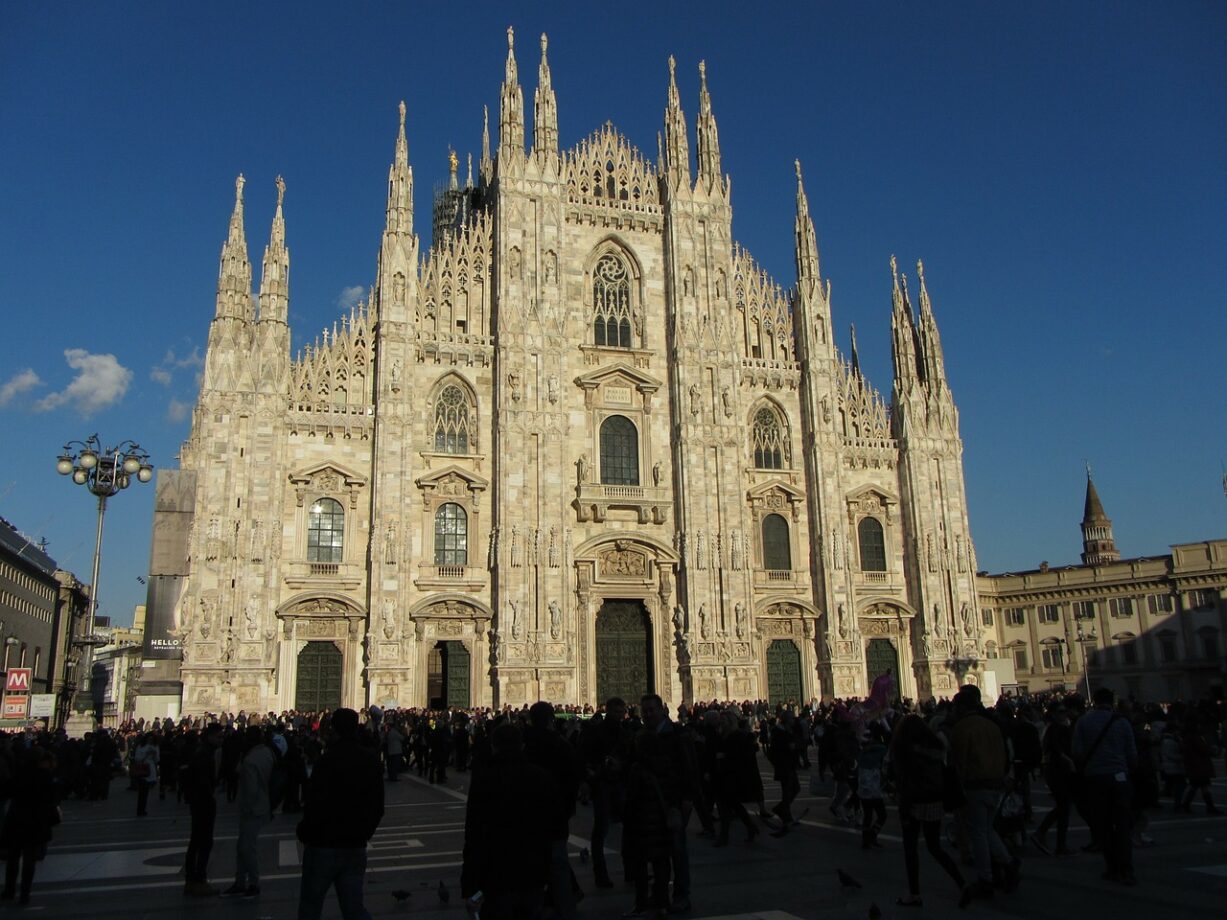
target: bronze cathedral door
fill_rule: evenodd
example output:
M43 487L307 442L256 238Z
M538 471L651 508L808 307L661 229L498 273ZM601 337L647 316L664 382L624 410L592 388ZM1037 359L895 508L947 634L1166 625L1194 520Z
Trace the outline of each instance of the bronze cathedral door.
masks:
M602 605L596 620L596 640L597 702L603 704L611 697L618 696L631 705L637 705L642 695L653 691L648 617L641 601L608 600Z
M899 672L897 651L891 640L884 638L874 638L869 640L866 649L866 670L867 686L872 687L874 681L889 669L897 682L899 678Z
M316 712L326 709L333 710L341 707L343 657L341 651L331 641L312 641L307 643L298 656L295 702L295 708L300 711Z
M767 650L766 658L769 701L774 704L786 703L790 701L802 702L802 689L800 651L791 640L773 640Z

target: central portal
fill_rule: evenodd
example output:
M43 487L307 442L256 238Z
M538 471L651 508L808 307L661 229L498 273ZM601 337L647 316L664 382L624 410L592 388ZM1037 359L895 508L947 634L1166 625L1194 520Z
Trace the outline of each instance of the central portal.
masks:
M428 656L428 695L429 705L431 709L466 708L470 707L470 654L463 641L439 641Z
M642 602L629 600L606 600L598 613L595 626L596 644L597 703L604 704L610 697L620 697L631 705L637 704L641 696L653 690L652 662L649 619Z
M308 641L298 655L295 700L295 708L301 711L314 712L339 708L342 701L342 681L343 659L341 652L332 641Z

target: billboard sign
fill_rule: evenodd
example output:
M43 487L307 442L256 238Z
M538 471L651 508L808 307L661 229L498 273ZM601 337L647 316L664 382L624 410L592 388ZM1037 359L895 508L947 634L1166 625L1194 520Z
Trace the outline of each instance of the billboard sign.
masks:
M27 710L29 697L25 695L5 695L3 702L2 714L0 713L4 719L25 719L27 716Z

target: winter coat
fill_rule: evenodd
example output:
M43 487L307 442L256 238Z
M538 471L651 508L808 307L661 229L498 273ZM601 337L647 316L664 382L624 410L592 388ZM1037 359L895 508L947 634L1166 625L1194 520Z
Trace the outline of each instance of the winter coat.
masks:
M158 781L158 773L160 758L160 752L158 747L153 741L137 746L133 754L132 764L134 768L139 764L148 764L148 773L143 777L137 777L137 781L149 785L155 785Z
M59 812L56 804L52 770L37 764L32 754L26 754L16 773L13 798L0 831L0 852L11 853L30 844L34 844L37 860L46 856L46 846L52 836L52 827L59 822Z
M240 814L244 817L257 817L268 820L272 815L270 788L271 777L276 764L277 754L269 744L261 743L250 749L240 761L238 799Z
M1161 738L1159 746L1159 768L1164 776L1183 776L1185 772L1184 760L1181 740L1178 734L1171 732L1165 732Z

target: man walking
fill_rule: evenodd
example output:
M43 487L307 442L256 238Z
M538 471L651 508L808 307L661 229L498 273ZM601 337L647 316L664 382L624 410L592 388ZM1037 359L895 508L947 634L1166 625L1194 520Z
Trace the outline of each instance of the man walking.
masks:
M239 807L239 827L236 848L236 872L234 884L222 893L222 897L254 898L259 895L258 843L260 827L270 819L272 806L270 786L273 772L281 755L275 750L270 742L266 743L261 729L253 725L246 729L245 744L247 749L239 765L238 803Z
M358 714L352 709L340 708L331 715L330 739L306 786L303 817L297 828L298 838L304 845L298 912L298 920L319 920L327 891L334 886L344 920L371 920L363 903L362 887L366 866L366 846L378 827L384 812L384 788L383 773L377 754L360 744Z
M659 695L647 693L640 700L641 717L645 729L658 735L661 765L665 773L660 783L670 826L670 857L673 873L673 890L668 912L677 914L689 912L691 908L690 891L691 883L686 831L686 827L697 789L697 778L694 751L677 724L671 721Z
M963 822L970 841L978 878L974 891L975 897L993 897L994 862L1001 874L1006 892L1011 892L1017 887L1021 863L1017 857L1012 857L993 827L993 821L1002 793L1008 765L1005 739L1001 730L983 709L979 687L968 685L961 688L953 701L958 720L949 731L949 761L958 773L967 801L963 811Z
M1132 787L1128 778L1137 763L1136 743L1129 720L1113 713L1114 695L1110 688L1100 687L1094 694L1095 708L1079 719L1074 728L1072 747L1073 761L1080 767L1092 838L1101 844L1105 862L1105 879L1127 885L1136 885L1132 860Z
M203 729L195 749L190 758L184 783L183 793L190 809L190 835L185 864L186 881L183 894L192 897L208 897L216 894L216 889L208 883L208 863L212 847L216 814L217 758L223 739L223 730L221 724L211 723Z

